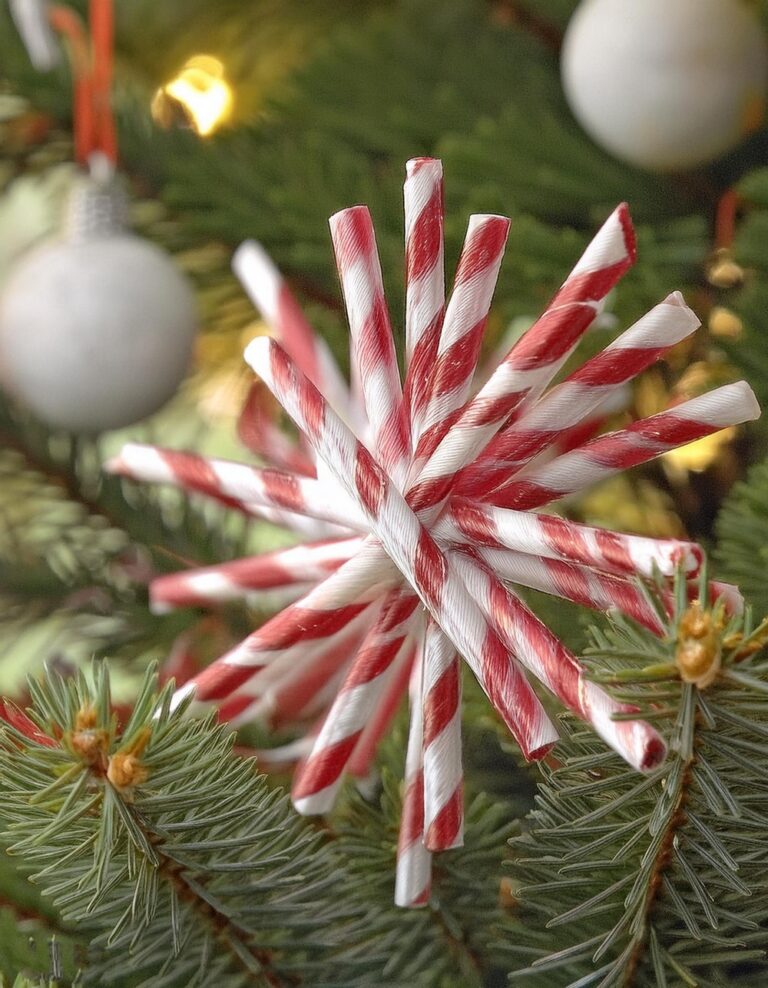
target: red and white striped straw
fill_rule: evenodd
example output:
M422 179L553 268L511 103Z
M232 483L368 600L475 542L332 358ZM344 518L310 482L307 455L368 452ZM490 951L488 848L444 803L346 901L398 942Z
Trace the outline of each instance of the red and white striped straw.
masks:
M473 478L465 471L460 490L465 497L478 497L504 483L536 455L556 441L563 433L579 424L616 389L621 387L666 354L670 349L695 331L700 322L679 293L675 292L645 315L629 329L527 409L508 427L495 436L476 465Z
M720 430L759 417L760 410L752 390L743 380L717 389L677 405L670 409L632 424L622 430L602 435L511 482L495 491L487 500L498 506L524 510L540 506L565 495L574 493L624 470L653 459L667 452Z
M370 624L376 621L377 607L373 607L370 614L365 613L350 621L338 634L327 639L318 653L313 657L307 658L304 650L299 661L281 661L274 682L266 686L261 697L261 707L251 716L267 719L275 725L289 725L307 716L308 709L313 717L326 709L340 688L352 660L366 638ZM325 696L325 702L315 703L321 696Z
M543 315L513 347L491 377L474 398L421 437L416 453L413 475L415 482L409 502L418 509L422 503L438 503L455 483L460 488L461 478L457 473L475 458L518 406L539 394L557 372L593 320L600 302L635 260L634 236L626 205L616 209L589 245L576 267Z
M58 65L61 59L61 48L50 21L48 0L10 0L9 6L11 15L22 40L33 67L37 72L46 72Z
M578 524L554 515L515 511L454 498L433 532L440 541L465 543L501 549L505 548L530 555L579 563L605 572L628 576L640 575L650 577L656 572L671 577L679 564L690 577L697 574L703 560L703 550L697 544L673 539L656 539L623 534Z
M379 609L379 602L372 602L335 630L287 643L283 649L277 649L263 655L264 663L259 667L253 666L239 684L221 699L219 710L221 718L237 724L254 719L261 719L276 724L289 722L304 712L310 702L354 655L369 627L376 619ZM224 656L202 672L194 682L201 688L194 690L198 699L204 700L206 687L212 682L207 678L209 670L214 670L229 657Z
M596 309L615 285L636 259L636 241L627 203L621 203L613 212L587 247L554 297L549 309L566 305L574 301L581 303L591 301Z
M461 672L459 658L454 647L431 618L427 622L424 642L422 695L423 713L424 845L429 851L441 851L463 844L463 785L461 723Z
M429 318L411 326L411 335L418 335L417 362L409 363L406 385L411 417L412 443L416 448L422 429L434 428L468 398L509 229L509 219L496 216L472 216L456 273L453 292L440 328L444 295L442 246L442 173L433 167L424 183L428 205L420 214L421 226L415 221L407 236L407 285L410 298L416 303L425 280L430 290ZM457 846L463 841L463 777L461 757L460 661L455 648L432 619L426 629L423 658L425 843L430 850L442 850ZM406 197L406 217L410 207Z
M252 467L238 462L205 457L201 455L135 443L126 443L116 457L106 463L104 469L109 472L144 482L168 484L192 492L204 494L249 514L268 508L306 516L312 519L362 531L368 527L359 510L334 483L332 491L323 481L278 470Z
M314 741L314 736L312 732L308 732L295 740L272 748L260 749L251 750L259 766L263 771L270 772L286 771L291 769L307 755Z
M186 570L158 577L150 585L150 599L152 610L157 613L183 607L203 606L246 598L258 591L271 591L319 582L345 562L361 546L361 538L330 541L295 546L208 567Z
M408 366L412 365L421 340L426 332L438 339L445 301L443 227L444 208L443 203L443 170L441 161L429 158L416 158L406 162L406 179L404 185L405 251L406 257L406 361ZM431 365L423 364L425 370L431 370Z
M380 742L387 732L399 708L407 689L410 676L417 654L421 654L422 648L423 629L418 626L423 623L417 618L410 636L411 646L402 652L390 666L385 675L385 680L374 713L365 726L347 766L349 774L358 777L366 777L371 771Z
M442 220L442 169L438 163L410 162L406 189L407 330L409 360L405 391L411 419L412 445L416 448L421 430L453 412L468 395L508 233L510 221L501 217L472 217L456 275L453 293L443 320L444 294ZM425 840L429 849L438 850L457 846L463 840L463 778L461 760L460 661L454 647L431 619L426 630L424 661L424 724Z
M385 682L385 676L391 665L411 649L408 636L418 601L407 588L390 591L379 617L368 633L323 724L311 753L294 779L291 796L295 807L303 815L326 813L333 804L348 763L375 708Z
M631 404L632 396L632 388L630 382L623 387L617 389L613 392L579 423L561 433L542 455L551 459L582 445L600 433L611 417L627 410Z
M515 737L526 758L542 757L558 737L555 729L528 682L478 608L448 560L384 472L275 341L262 338L251 341L245 359L260 366L265 383L305 434L351 497L357 499L383 549L373 543L372 552L378 551L382 560L389 556L469 664L477 679Z
M193 691L199 701L215 701L224 699L237 690L263 668L289 652L298 657L303 649L315 643L322 643L343 629L347 624L380 598L382 590L399 582L391 570L378 574L381 551L377 545L365 545L358 553L300 600L273 617L234 648L200 673L198 677L177 692L178 698Z
M307 476L315 476L316 472L314 463L300 444L286 435L275 421L275 413L272 396L267 392L260 381L254 381L249 390L237 421L237 434L240 441L246 448L273 467L298 473Z
M357 368L370 430L370 441L376 454L387 471L402 483L404 479L410 452L410 439L391 327L384 292L381 270L370 212L363 206L356 206L337 213L330 218L330 229L349 322L352 344L352 359Z
M595 684L586 680L584 667L563 644L523 603L514 593L497 580L487 566L468 554L457 551L454 555L458 567L468 586L509 647L543 684L571 710L594 727L601 737L631 765L639 770L649 770L661 762L666 754L664 742L653 728L643 720L617 721L611 719L614 714L635 713L634 709L615 701Z
M664 629L656 611L635 583L622 577L599 572L581 564L558 559L540 558L506 549L500 550L484 548L478 552L499 578L564 599L591 609L606 612L615 609L625 614L657 635L661 635Z
M316 384L343 417L349 411L349 389L327 344L311 327L284 279L261 244L249 239L239 246L232 259L232 268L252 302L273 332L304 373Z
M443 174L441 161L418 157L407 162L404 189L406 286L406 374L404 388L404 398L412 429L412 444L418 431L421 409L427 397L423 382L429 380L436 356L445 307L443 224Z
M740 614L744 612L745 601L738 587L728 583L713 580L708 583L709 600L712 605L721 599L727 614ZM689 600L698 598L698 583L694 582L689 585Z
M403 800L397 853L395 891L394 900L397 906L409 908L424 906L428 903L431 892L431 853L424 845L424 787L423 764L422 683L421 662L418 657L413 667L409 689L410 703L410 719L405 768Z
M696 399L653 418L667 424L670 428L664 435L666 440L662 449L656 450L656 454L674 446L682 438L685 442L690 436L691 408L700 415L707 413L708 421L697 426L699 435L705 434L725 425L732 424L757 414L756 404L750 390L744 384L730 385L714 393L714 410L719 413L713 418L712 395ZM555 491L553 495L550 490L534 483L526 492L530 506L536 506L549 497L558 496L563 492ZM592 464L593 470L597 468L598 475L614 471L605 464L612 464L611 446L607 446L606 461L602 465L598 462ZM654 448L648 449L647 444L640 449L639 461L654 455ZM601 437L584 449L594 448L615 437ZM556 466L569 457L581 455L582 450L560 458L546 469ZM217 680L221 673L217 671L217 663L209 672L211 680ZM362 568L366 574L365 578L370 580L370 571L366 572L364 564ZM639 426L648 428L646 423L638 423ZM634 432L629 431L630 439ZM572 477L570 469L567 474ZM530 477L526 483L531 484ZM679 418L682 411L683 419Z
M418 451L422 445L422 437L440 429L445 419L465 402L469 394L484 331L510 227L509 218L492 215L472 215L470 219L466 236L457 268L452 293L446 309L432 368L421 389L418 381L414 381L412 408L412 426ZM417 461L424 455L417 452Z

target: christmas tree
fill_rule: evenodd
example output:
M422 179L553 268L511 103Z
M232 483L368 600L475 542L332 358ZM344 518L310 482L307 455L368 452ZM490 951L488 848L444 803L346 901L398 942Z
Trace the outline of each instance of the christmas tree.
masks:
M630 15L618 0L371 0L360 2L76 2L69 7L18 0L0 8L0 805L0 977L16 985L547 985L762 985L766 981L768 710L768 471L758 405L768 399L765 298L768 294L768 177L762 116L768 84L764 0L648 0Z

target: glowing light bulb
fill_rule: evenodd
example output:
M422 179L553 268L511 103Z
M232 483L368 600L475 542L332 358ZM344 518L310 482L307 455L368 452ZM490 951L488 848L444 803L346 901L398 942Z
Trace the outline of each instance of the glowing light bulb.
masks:
M224 77L224 67L220 59L207 55L196 55L186 62L177 76L155 92L152 104L152 114L155 121L167 127L179 122L179 114L183 123L191 127L201 136L208 136L230 117L233 104L233 91Z

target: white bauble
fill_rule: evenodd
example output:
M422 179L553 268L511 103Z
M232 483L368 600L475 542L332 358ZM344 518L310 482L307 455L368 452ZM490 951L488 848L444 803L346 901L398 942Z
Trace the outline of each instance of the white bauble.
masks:
M569 105L582 126L599 145L625 161L653 170L672 171L704 164L735 146L761 117L768 86L768 47L761 23L743 0L583 0L567 28L561 59L563 83Z
M173 395L189 366L197 326L192 288L163 250L120 228L113 217L98 214L104 203L96 198L96 213L88 216L84 228L72 230L63 239L42 245L24 257L11 274L0 297L0 361L5 386L49 426L76 432L96 432L126 426L153 413Z

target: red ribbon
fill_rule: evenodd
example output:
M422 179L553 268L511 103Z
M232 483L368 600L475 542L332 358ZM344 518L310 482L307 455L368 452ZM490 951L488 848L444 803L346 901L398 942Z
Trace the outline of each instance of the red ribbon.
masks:
M112 163L116 163L117 153L116 135L110 97L113 71L113 39L114 33L112 0L90 0L88 32L78 14L66 6L55 5L50 8L49 17L51 25L67 42L73 82L73 103L75 159L84 166L92 154L98 152L104 154Z

